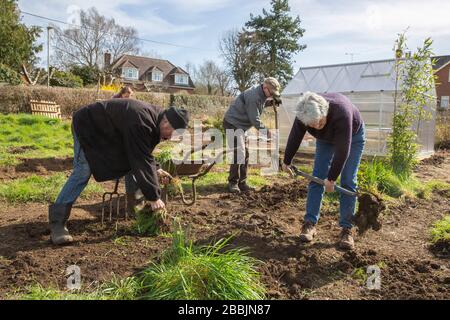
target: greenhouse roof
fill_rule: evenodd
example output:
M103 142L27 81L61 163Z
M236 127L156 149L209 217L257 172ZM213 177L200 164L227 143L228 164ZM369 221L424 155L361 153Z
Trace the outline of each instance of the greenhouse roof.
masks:
M333 92L339 92L343 93L350 92L363 92L386 91L391 91L395 90L395 59L387 60L360 62L300 68L298 72L285 88L282 94L287 95L299 94L306 91L311 91L320 93Z

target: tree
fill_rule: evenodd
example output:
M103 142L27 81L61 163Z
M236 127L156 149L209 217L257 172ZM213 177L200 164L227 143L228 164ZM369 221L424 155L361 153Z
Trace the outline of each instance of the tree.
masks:
M102 66L104 53L109 52L113 61L125 53L136 54L139 52L137 34L137 30L131 27L123 27L117 24L114 19L109 19L104 16L100 15L96 9L93 7L86 11L80 10L80 26L66 29L55 28L57 38L56 43L56 59L59 66L67 69L75 65L87 66L93 68Z
M20 72L23 63L30 65L34 65L37 60L36 54L42 50L42 44L36 44L36 40L42 31L40 27L33 26L29 28L20 22L20 14L16 0L0 0L0 7L2 8L0 11L0 62L8 66L17 72Z
M249 33L253 34L253 40L259 49L258 60L258 72L265 77L270 76L277 78L282 86L286 85L293 75L292 63L293 55L305 49L307 45L301 45L299 42L305 31L301 26L301 21L299 16L294 18L289 15L290 11L288 0L272 0L270 13L263 9L263 15L254 16L252 13L249 20L245 25Z
M225 70L224 70L213 61L211 60L207 60L201 65L196 69L195 67L189 66L190 69L195 70L193 74L198 92L203 93L202 91L208 95L226 95L229 93L229 89L231 81L231 79Z
M395 174L405 180L410 177L417 161L417 153L418 149L417 138L419 132L421 121L430 119L431 115L426 106L431 104L434 98L430 94L435 85L435 76L433 70L434 61L430 58L434 55L431 47L433 42L431 38L425 39L423 45L416 50L412 55L402 56L404 52L408 50L405 33L399 35L395 45L396 53L396 83L400 81L400 101L397 103L397 93L394 98L394 114L391 134L388 141L390 163Z
M258 57L258 48L254 43L249 35L245 30L239 31L235 29L227 32L221 39L219 45L222 57L223 57L226 67L227 74L234 80L236 88L241 92L249 88L259 80L257 72L258 66L257 67Z

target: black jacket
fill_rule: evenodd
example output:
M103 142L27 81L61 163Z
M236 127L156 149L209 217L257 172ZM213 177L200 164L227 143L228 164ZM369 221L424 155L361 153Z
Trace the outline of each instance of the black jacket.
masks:
M148 200L154 201L160 198L160 189L156 171L156 164L151 154L155 147L160 141L159 125L164 113L162 108L150 105L131 99L111 99L113 100L102 101L86 106L74 113L73 118L73 127L90 167L95 180L100 182L119 178L129 173L133 174L141 191Z

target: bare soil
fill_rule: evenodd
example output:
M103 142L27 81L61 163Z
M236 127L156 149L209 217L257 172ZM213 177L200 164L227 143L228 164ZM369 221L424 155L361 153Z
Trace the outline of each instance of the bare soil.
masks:
M450 258L448 248L429 245L429 229L434 222L450 212L450 201L444 194L434 193L431 200L404 199L389 204L379 217L383 227L377 231L369 229L362 235L355 235L356 249L350 253L337 249L339 230L338 206L331 204L324 205L318 227L318 235L312 244L303 244L299 240L307 190L307 181L274 178L274 184L257 191L233 196L224 192L203 192L194 206L185 208L177 198L169 200L169 214L179 216L197 244L206 244L233 234L230 246L248 248L248 253L261 261L259 268L271 299L450 299ZM5 298L24 291L26 287L37 282L45 286L56 286L64 290L66 282L65 269L74 263L80 267L84 291L94 290L95 285L112 278L113 274L122 277L129 276L141 269L150 261L157 258L172 242L167 236L147 237L138 236L131 231L132 221L118 221L101 225L101 195L94 199L81 201L75 205L68 226L75 240L73 245L60 247L50 244L47 226L47 204L10 205L0 202L0 297ZM442 162L423 162L417 169L418 176L425 181L432 179L449 180L450 156L444 152ZM381 270L381 290L369 290L360 271L377 264ZM12 179L22 175L40 172L35 165L29 165L27 171L14 170L14 173L0 173L2 180ZM71 170L64 161L62 167L45 164L46 172ZM105 184L105 189L113 189L113 182Z

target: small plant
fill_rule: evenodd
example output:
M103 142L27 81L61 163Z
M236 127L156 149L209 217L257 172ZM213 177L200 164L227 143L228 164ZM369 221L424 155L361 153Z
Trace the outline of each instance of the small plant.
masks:
M141 210L136 213L136 220L134 224L133 229L137 234L145 236L152 236L157 235L163 232L167 231L167 214L166 210L162 210L152 211L149 207L145 207L145 208Z
M435 244L439 242L446 243L450 243L450 215L446 215L444 218L434 223L432 228L431 231L431 241L434 245Z

